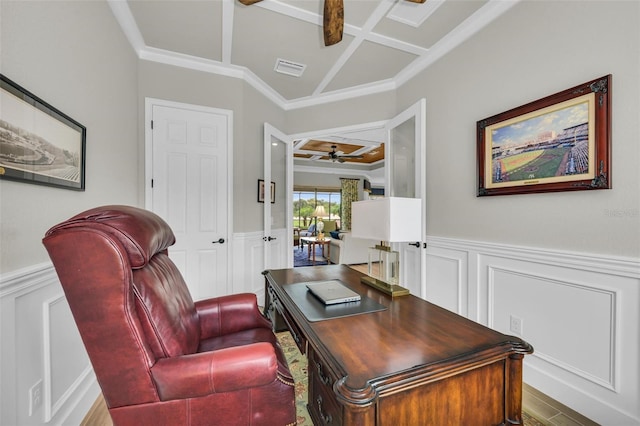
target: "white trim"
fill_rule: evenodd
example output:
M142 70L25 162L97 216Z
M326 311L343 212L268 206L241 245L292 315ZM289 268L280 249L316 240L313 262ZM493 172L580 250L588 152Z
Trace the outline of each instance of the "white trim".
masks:
M0 276L0 299L10 295L27 291L31 291L51 284L52 280L57 280L57 276L51 262L42 263L34 265Z
M108 3L117 21L120 25L127 39L138 56L139 56L141 51L145 46L144 40L132 14L127 2L122 0L107 0Z
M609 255L598 255L590 253L584 253L531 247L497 243L429 236L428 241L429 246L448 248L459 250L480 251L484 254L492 254L507 258L529 261L541 261L547 264L566 267L571 266L577 269L632 278L640 279L640 259L627 257L617 257Z

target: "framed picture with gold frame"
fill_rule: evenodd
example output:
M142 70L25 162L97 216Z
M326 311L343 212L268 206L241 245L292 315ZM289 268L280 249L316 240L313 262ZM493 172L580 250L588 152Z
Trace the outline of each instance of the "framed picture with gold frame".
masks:
M477 122L478 196L600 189L611 189L611 85L612 75L608 75L482 120Z

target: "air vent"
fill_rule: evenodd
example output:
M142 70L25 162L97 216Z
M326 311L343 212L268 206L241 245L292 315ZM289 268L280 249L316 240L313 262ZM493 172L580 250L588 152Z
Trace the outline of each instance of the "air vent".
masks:
M297 63L279 58L278 58L276 62L274 70L277 72L284 74L289 75L296 77L300 77L304 71L307 65Z

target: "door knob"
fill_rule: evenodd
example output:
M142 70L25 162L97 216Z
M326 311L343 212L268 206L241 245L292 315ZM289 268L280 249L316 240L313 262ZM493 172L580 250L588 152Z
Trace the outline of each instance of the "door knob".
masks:
M220 238L216 241L212 241L212 244L217 244L215 243L223 244L225 242L224 238Z
M268 239L268 241L276 240L278 238L269 236Z
M418 248L419 248L421 244L418 242L414 242L416 243L408 243L408 245L417 247Z

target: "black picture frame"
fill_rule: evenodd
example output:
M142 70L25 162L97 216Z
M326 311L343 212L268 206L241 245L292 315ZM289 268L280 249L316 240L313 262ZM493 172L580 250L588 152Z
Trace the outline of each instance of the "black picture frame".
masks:
M260 203L264 203L265 201L265 182L263 179L259 179L258 182L258 202ZM270 186L271 204L275 203L275 195L276 187L275 182L271 182Z
M602 189L611 189L611 99L612 75L607 75L477 122L478 196Z
M86 127L22 87L0 73L0 178L4 179L81 191L85 191Z

